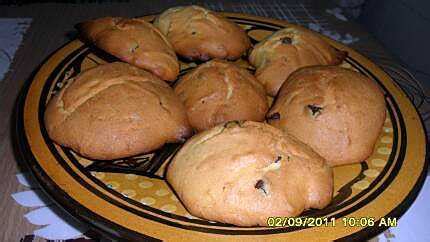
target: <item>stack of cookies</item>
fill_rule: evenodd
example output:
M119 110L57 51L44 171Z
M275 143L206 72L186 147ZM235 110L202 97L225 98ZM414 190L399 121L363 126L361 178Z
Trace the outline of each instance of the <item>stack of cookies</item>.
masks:
M307 209L321 209L331 203L333 192L333 166L361 162L371 154L385 119L385 103L383 93L370 79L356 72L339 67L347 53L334 48L316 34L303 28L291 26L280 30L253 46L246 32L238 25L217 13L197 6L171 8L159 15L152 24L140 18L107 17L88 21L78 25L82 38L90 44L116 57L118 61L87 70L68 80L66 85L47 104L45 112L45 126L51 139L89 159L108 160L124 158L154 151L167 143L185 143L167 167L166 178L184 205L191 214L205 219L242 226L265 226L268 216L297 216ZM179 78L179 58L203 63ZM247 58L256 71L251 72L231 61ZM269 97L275 97L274 104L268 103Z

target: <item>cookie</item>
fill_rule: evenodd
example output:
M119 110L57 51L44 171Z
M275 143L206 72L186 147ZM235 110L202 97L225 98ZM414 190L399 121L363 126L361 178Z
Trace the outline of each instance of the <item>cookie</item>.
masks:
M333 166L360 162L370 156L382 128L386 115L384 95L376 84L365 76L357 72L339 67L321 66L303 68L293 73L282 87L276 101L267 116L270 124L291 134L310 146L323 157Z
M167 84L154 75L146 71L125 63L117 62L98 66L83 72L68 81L58 94L51 99L47 105L44 116L45 126L50 138L59 144L70 148L84 156L93 159L108 160L126 157L148 152L156 149L168 142L178 142L191 135L191 129L188 123L184 107L179 99Z
M251 52L249 58L250 63L256 67L256 77L265 87L268 94L275 97L280 87L292 72L302 67L317 65L336 65L341 63L346 56L346 52L339 51L335 49L317 35L303 28L290 26L276 32L264 40L257 44Z
M220 60L213 60L199 66L181 78L174 90L184 103L191 126L200 131L213 127L218 124L232 120L244 120L263 121L268 110L268 104L263 86L247 70L240 67L233 63Z
M175 80L179 73L179 64L175 53L171 45L159 30L149 23L140 18L134 18L130 19L117 17L105 17L81 23L77 27L83 37L101 49L124 61L153 73L165 81L171 81Z
M239 58L251 45L249 38L245 32L241 27L219 14L198 6L187 6L185 7L175 7L167 10L157 17L154 24L169 40L172 44L177 54L191 60L201 60L205 61L214 58L226 59L231 60Z
M250 121L241 122L232 121L200 133L188 140L172 160L168 167L167 174L167 180L171 185L188 211L195 216L209 220L243 226L252 226L256 225L267 226L267 219L274 216L287 217L297 216L309 208L322 209L331 202L333 191L333 176L331 168L326 164L325 160L306 145L289 135L267 124Z

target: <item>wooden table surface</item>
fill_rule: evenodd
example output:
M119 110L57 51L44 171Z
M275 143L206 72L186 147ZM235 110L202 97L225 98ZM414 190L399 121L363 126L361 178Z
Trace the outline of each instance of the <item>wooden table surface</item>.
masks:
M21 160L17 159L14 152L13 137L14 122L13 121L14 105L19 92L24 83L29 80L40 64L53 52L76 36L74 25L79 22L92 18L104 16L139 16L156 13L172 6L188 4L186 1L168 1L156 4L145 1L102 4L34 4L19 6L0 6L0 18L13 17L28 17L33 18L33 22L24 37L24 41L16 54L10 69L4 80L0 81L0 213L2 218L0 223L0 241L18 241L26 235L31 234L37 227L31 224L22 216L31 210L20 206L12 199L11 194L26 189L16 181L16 174L26 170ZM396 65L396 61L389 55L387 51L360 26L351 22L341 21L325 13L327 6L317 1L306 1L300 4L296 1L272 2L246 2L236 1L232 3L220 3L213 1L206 1L200 4L216 10L221 10L233 12L242 12L269 17L274 17L286 19L295 23L306 25L311 22L322 22L327 28L331 28L342 33L348 33L361 39L350 46L380 64ZM306 6L306 12L302 9ZM302 8L300 12L296 10Z

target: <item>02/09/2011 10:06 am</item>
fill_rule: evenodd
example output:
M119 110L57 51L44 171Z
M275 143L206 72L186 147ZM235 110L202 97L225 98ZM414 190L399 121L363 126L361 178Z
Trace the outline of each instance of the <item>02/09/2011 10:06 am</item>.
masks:
M267 226L272 227L334 227L338 225L346 227L370 227L374 226L381 227L397 227L397 218L391 217L383 217L377 221L374 217L342 217L339 221L334 218L322 217L269 217L267 220Z

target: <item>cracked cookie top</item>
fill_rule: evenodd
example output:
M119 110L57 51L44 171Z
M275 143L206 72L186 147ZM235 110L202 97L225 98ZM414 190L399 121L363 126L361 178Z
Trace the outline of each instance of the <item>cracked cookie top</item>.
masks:
M146 71L122 62L116 62L98 66L82 72L74 78L68 80L66 84L57 95L52 98L47 105L45 113L45 124L48 134L55 142L70 148L84 156L95 159L112 159L121 158L147 152L161 147L164 143L180 141L192 134L183 105L171 88L164 82L154 75Z
M374 146L381 131L386 116L384 95L374 82L360 73L344 68L333 66L318 66L303 68L293 73L282 87L274 104L268 114L268 122L272 125L288 132L310 146L327 160L330 165L338 165L361 162L372 154Z
M252 226L257 225L266 226L268 217L273 216L290 217L299 215L305 210L312 208L322 208L328 205L332 199L333 187L333 176L331 168L326 164L325 160L309 147L295 138L268 124L250 121L231 121L200 133L189 139L169 164L167 172L167 179L187 209L195 216L214 221L244 226Z
M184 103L191 126L200 131L207 129L224 122L232 120L242 120L263 121L265 114L268 110L268 104L263 86L247 70L236 65L236 64L221 60L212 60L199 66L181 78L175 87L174 90Z
M169 40L175 49L176 53L190 60L200 60L205 61L214 58L233 60L239 58L251 45L249 38L243 29L238 25L219 14L198 6L188 6L184 7L178 7L170 8L157 17L154 24Z
M134 18L130 19L117 17L106 17L84 22L77 26L82 36L96 46L122 60L138 67L146 70L156 75L166 81L171 81L175 80L179 73L179 64L175 53L171 45L159 30L152 25L141 18Z
M268 94L275 97L281 86L292 72L302 67L317 65L336 65L341 63L346 56L346 52L339 51L331 46L316 34L304 28L296 27L291 26L277 31L256 45L251 52L249 58L250 63L257 68L255 75L260 82L264 85Z

